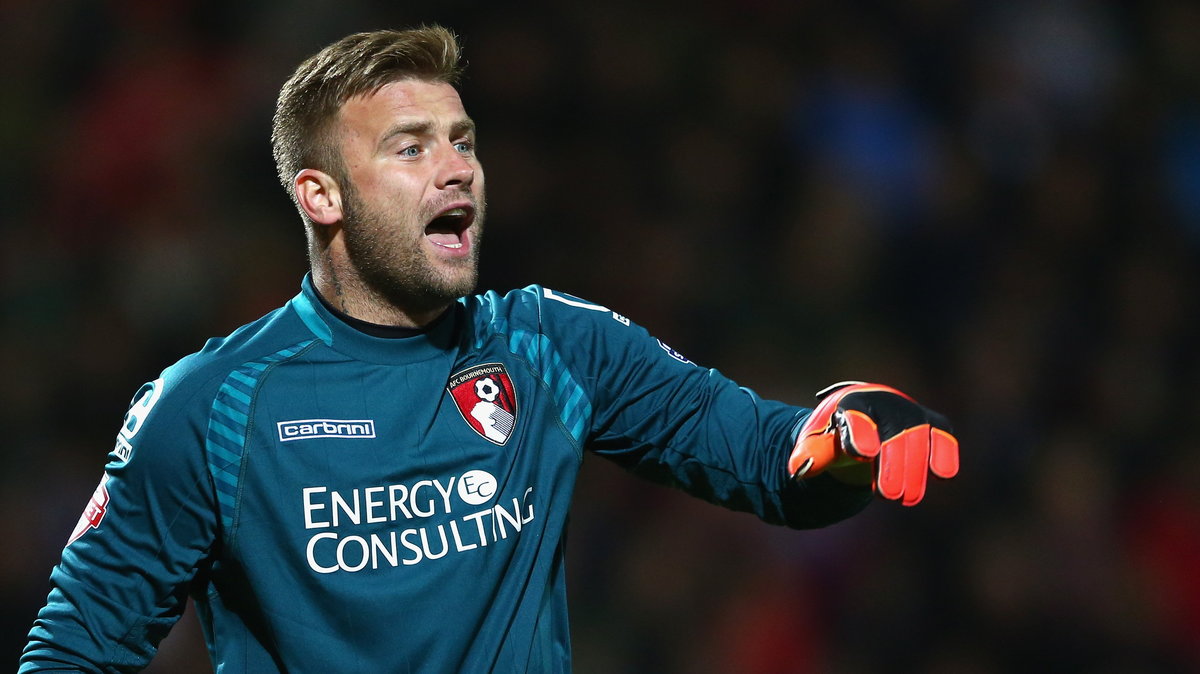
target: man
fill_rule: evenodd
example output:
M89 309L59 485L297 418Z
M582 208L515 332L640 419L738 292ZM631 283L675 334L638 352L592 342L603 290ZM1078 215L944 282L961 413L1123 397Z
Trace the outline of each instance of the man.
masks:
M912 505L922 498L928 473L950 478L958 469L957 443L942 419L889 387L857 383L832 387L814 411L762 399L711 370L700 368L615 311L537 285L503 295L473 293L485 213L484 175L475 151L475 129L454 87L459 70L458 46L449 31L435 28L350 35L303 63L280 92L273 137L278 170L306 225L312 271L290 303L169 367L135 396L96 491L51 576L52 591L31 632L20 671L137 669L145 665L192 595L217 672L570 671L563 550L568 507L584 450L601 454L638 474L777 524L800 528L827 525L863 509L874 493Z

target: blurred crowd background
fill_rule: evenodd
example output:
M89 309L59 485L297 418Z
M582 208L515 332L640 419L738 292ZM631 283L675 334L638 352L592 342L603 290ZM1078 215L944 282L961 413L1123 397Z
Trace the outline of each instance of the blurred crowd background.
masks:
M306 265L301 224L275 177L268 138L275 94L300 59L349 32L438 21L460 33L469 64L463 99L478 124L491 206L482 284L499 290L538 282L615 308L698 362L769 396L808 405L826 384L849 378L888 381L952 417L962 444L962 472L913 510L878 502L856 519L812 533L774 528L638 481L593 456L586 461L574 505L568 562L577 672L1177 672L1200 670L1200 459L1196 300L1200 207L1200 5L1190 0L1023 0L508 2L473 0L446 3L190 0L3 0L0 4L0 186L0 373L0 425L5 443L0 488L0 661L14 663L48 588L48 574L97 481L131 395L165 365L294 296ZM190 609L151 666L157 672L211 672Z

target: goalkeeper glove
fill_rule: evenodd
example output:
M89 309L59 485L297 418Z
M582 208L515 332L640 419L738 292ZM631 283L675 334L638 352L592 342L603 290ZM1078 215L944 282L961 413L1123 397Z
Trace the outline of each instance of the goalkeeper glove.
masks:
M929 471L939 478L952 478L959 470L958 442L943 416L918 404L909 396L889 386L857 382L843 382L829 387L817 394L819 403L802 425L788 462L788 473L795 479L810 477L829 469L872 464L872 489L883 498L900 501L905 505L915 505L924 497Z

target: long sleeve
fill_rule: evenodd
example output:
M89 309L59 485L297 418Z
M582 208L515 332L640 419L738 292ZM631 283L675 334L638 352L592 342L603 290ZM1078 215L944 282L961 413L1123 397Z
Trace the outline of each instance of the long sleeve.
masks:
M204 429L185 391L172 390L169 376L143 386L128 411L100 483L63 552L61 562L52 570L50 594L30 633L19 671L135 671L147 666L162 639L180 615L199 564L212 547L217 527L211 482L203 455Z
M798 483L786 475L786 458L793 445L800 424L812 410L765 399L717 372L696 365L628 319L605 308L541 288L540 307L541 329L586 393L591 410L587 448L644 477L679 488L691 494L731 509L751 512L767 522L798 528L820 527L859 512L872 500L869 489L846 486L826 475Z

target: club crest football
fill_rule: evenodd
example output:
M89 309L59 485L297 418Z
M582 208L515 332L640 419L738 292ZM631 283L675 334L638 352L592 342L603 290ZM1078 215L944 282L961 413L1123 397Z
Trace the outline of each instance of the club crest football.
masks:
M515 391L511 379L502 363L488 363L471 367L454 374L448 382L447 389L464 419L473 430L486 439L498 445L504 445L511 436L517 420L517 404Z

